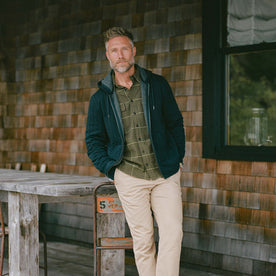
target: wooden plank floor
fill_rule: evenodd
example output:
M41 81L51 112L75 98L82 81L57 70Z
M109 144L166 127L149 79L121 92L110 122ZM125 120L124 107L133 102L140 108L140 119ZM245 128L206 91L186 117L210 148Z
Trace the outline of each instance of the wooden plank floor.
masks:
M48 264L48 276L93 276L93 249L65 243L55 242L47 242ZM181 268L180 276L223 276L223 274L216 274L186 267L187 268ZM136 268L133 264L133 260L127 256L126 261L126 271L125 276L138 276ZM40 248L40 263L43 264L43 247L41 243ZM4 266L4 273L8 273L8 261L9 260L5 259ZM44 270L40 268L40 272L39 276L44 276Z
M48 276L93 276L93 249L81 246L58 242L47 242L47 250L48 272ZM138 276L136 268L134 265L128 264L130 265L126 265L126 276ZM8 260L5 258L4 263L3 274L8 273ZM44 245L40 244L40 264L43 265L43 246ZM44 276L44 270L40 269L39 276ZM131 263L134 261L130 258L129 262Z

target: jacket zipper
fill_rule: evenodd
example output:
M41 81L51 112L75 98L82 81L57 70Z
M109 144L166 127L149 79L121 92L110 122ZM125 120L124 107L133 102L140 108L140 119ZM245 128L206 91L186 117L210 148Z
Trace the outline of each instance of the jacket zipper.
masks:
M124 150L124 141L120 131L119 130L121 140L122 142L123 147L120 157L117 162L116 161L110 169L109 169L107 173L109 172L112 167L119 165L122 159ZM118 121L114 107L110 98L110 97L109 95L109 100L114 114L118 130L120 129Z

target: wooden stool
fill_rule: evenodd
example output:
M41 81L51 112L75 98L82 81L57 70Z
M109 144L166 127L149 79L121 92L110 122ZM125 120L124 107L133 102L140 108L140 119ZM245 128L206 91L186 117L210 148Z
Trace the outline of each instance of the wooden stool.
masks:
M101 252L101 250L130 249L134 248L133 247L132 237L125 237L125 218L121 204L114 185L112 182L106 182L95 187L93 195L94 199L93 205L94 209L93 219L94 249L94 275L97 276L113 275L120 276L124 276L125 264L125 252L123 251L114 253L111 255L106 252Z

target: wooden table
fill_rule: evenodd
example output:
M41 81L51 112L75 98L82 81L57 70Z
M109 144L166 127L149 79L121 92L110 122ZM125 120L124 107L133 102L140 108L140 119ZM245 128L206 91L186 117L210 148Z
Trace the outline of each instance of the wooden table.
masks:
M39 203L68 201L72 201L81 197L92 197L94 187L102 182L107 181L108 178L100 177L69 175L50 173L45 173L0 169L0 200L8 202L9 224L9 276L39 276L39 229L38 225L39 207Z

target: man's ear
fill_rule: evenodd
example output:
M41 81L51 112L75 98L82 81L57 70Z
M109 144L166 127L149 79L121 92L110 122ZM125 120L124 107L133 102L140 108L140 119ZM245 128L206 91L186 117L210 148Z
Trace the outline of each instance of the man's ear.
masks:
M136 49L135 45L132 49L133 52L133 56L136 56Z
M108 52L106 50L105 54L107 59L109 60Z

